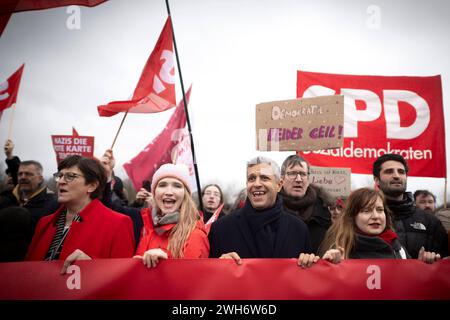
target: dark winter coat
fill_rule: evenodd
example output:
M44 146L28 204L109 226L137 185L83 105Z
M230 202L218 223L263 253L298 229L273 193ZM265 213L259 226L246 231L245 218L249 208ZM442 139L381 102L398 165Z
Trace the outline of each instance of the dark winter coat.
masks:
M326 232L331 225L331 217L330 213L324 203L331 201L328 198L330 197L324 190L311 184L304 196L300 199L289 196L285 193L283 189L279 193L282 198L285 211L290 213L302 219L306 224L309 230L311 241L311 245L313 253L317 253L319 247L325 236Z
M300 253L310 253L311 251L309 232L304 222L298 218L285 212L282 207L282 201L280 196L271 208L257 212L251 205L250 201L247 199L244 207L224 217L212 224L209 235L210 247L210 257L217 258L226 253L235 252L242 258L298 258ZM261 219L260 228L257 227L258 219ZM270 219L263 220L266 215Z
M413 196L410 192L406 192L402 201L387 200L388 207L392 211L394 220L394 227L401 243L405 247L412 258L417 258L420 249L423 245L426 251L430 251L438 253L442 256L448 256L448 251L447 234L440 220L433 215L426 212L420 209L416 208Z

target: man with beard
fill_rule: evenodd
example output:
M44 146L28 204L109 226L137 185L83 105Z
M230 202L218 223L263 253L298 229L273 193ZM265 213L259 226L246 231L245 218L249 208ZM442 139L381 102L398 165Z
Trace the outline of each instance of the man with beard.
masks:
M309 183L309 164L304 158L297 155L291 155L285 159L281 168L282 188L279 194L283 200L284 209L288 212L302 219L306 224L310 232L312 251L316 254L327 230L331 224L331 215L326 205L332 201L331 196L322 189Z
M388 206L393 215L395 230L401 243L405 247L412 258L417 258L422 246L427 251L439 253L443 257L448 255L447 239L447 235L444 228L439 220L433 215L429 214L415 206L414 198L411 192L406 192L408 167L406 160L401 155L395 154L385 154L376 159L373 165L373 175L376 186L383 192L386 198Z
M414 198L416 206L421 209L427 212L427 213L434 214L436 209L436 198L434 194L427 190L416 190L414 193Z
M0 198L0 209L6 208L14 206L19 206L28 209L31 214L32 224L32 229L33 231L39 220L42 216L55 212L58 207L57 199L55 194L49 192L44 184L44 180L42 175L43 171L42 165L39 162L32 160L20 162L18 173L18 184L9 192L3 194Z

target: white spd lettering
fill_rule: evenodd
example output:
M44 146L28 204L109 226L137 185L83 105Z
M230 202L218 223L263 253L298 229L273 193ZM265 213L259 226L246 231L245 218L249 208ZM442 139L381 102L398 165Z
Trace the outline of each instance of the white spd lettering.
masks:
M369 90L360 89L342 88L341 93L344 97L344 124L345 122L344 136L350 138L358 138L358 123L374 121L380 118L382 115L384 105L384 118L386 122L386 138L391 139L399 139L406 140L415 138L421 135L428 127L430 120L430 109L427 101L413 91L403 90L383 90L383 103L377 94ZM399 102L406 102L415 109L416 117L411 125L402 128L400 116ZM306 89L303 96L304 98L336 94L335 90L319 85L313 85ZM366 107L364 110L358 110L356 106L356 101L363 101Z
M160 60L164 60L164 62L159 73L159 76L157 75L154 76L153 86L153 90L158 94L165 90L166 86L162 83L171 84L175 84L175 75L171 73L174 67L173 52L168 50L163 50L161 55Z
M6 82L0 83L0 101L3 100L7 100L5 99L9 98L9 93L3 91L6 91L9 87L8 81L4 81ZM5 93L2 93L3 92Z

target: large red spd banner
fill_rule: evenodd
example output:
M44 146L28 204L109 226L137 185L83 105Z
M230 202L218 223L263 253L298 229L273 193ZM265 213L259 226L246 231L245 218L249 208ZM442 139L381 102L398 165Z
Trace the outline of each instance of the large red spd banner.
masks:
M444 121L441 82L441 76L423 77L389 76L365 76L332 74L298 71L297 78L297 97L299 98L338 94L344 95L344 143L343 148L301 153L312 165L334 167L351 167L352 173L371 174L373 161L384 153L395 153L400 154L408 161L410 168L409 176L432 177L442 178L446 176L445 130Z
M37 300L84 299L102 299L209 300L298 300L321 299L329 300L338 299L361 300L414 299L450 299L450 260L443 260L430 265L418 260L347 260L336 265L322 260L306 270L298 266L296 259L243 259L242 265L237 265L233 260L215 259L171 259L161 261L156 268L146 268L139 259L97 259L89 261L78 261L68 268L67 274L61 276L62 261L38 262L0 263L0 300L33 299Z

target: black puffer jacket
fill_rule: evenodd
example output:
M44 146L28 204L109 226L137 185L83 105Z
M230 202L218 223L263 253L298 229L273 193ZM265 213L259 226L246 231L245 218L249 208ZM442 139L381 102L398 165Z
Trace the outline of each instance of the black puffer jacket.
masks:
M329 202L330 195L326 191L319 187L310 184L304 196L300 199L289 196L285 193L283 189L279 193L283 200L283 204L285 211L300 217L306 224L309 230L311 241L312 252L317 253L320 245L324 238L326 232L331 225L331 216L329 210L325 207L325 203Z
M417 258L420 249L423 245L425 250L438 253L442 256L448 256L448 243L447 234L441 222L435 216L415 207L415 205L412 193L406 192L402 201L387 200L388 207L393 212L395 230L401 243L405 247L412 258Z

